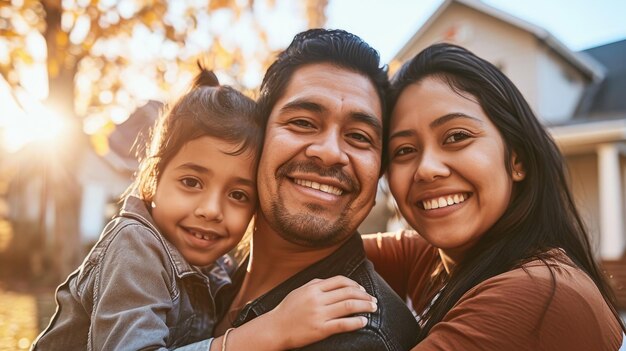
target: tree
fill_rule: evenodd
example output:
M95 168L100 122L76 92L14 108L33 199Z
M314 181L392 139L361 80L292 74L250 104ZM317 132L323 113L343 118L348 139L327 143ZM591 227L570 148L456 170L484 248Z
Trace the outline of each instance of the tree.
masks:
M270 13L278 6L293 6L293 2L241 0L45 0L14 0L0 2L0 75L10 85L12 94L26 111L30 104L20 97L26 95L38 97L44 105L54 109L68 122L62 144L47 158L39 169L42 186L42 209L53 208L52 245L55 254L54 271L63 276L76 265L81 256L79 230L80 185L76 177L81 150L92 145L98 153L107 151L106 135L147 98L166 100L172 90L181 90L180 83L189 81L197 59L201 59L220 74L225 72L226 82L252 92L263 70L273 58L273 53L279 48L272 44L267 30L272 25L264 20L262 13ZM325 21L324 12L327 0L305 0L293 9L302 20L304 30L306 17L310 26L321 26ZM42 67L44 87L25 78L34 67ZM46 229L45 222L49 214L42 213L39 228Z

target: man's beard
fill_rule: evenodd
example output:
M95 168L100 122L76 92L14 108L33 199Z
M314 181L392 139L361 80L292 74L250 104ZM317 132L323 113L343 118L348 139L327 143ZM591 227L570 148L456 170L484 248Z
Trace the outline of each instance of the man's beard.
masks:
M329 247L342 241L352 230L348 228L348 220L345 214L340 214L338 219L333 223L314 214L320 210L318 205L306 205L310 212L290 215L280 199L277 199L271 203L271 214L274 220L273 229L284 239L295 244L308 247Z
M309 247L328 247L340 242L353 232L356 228L349 228L350 221L349 214L350 204L344 208L342 213L338 213L335 221L331 222L317 214L326 210L323 206L312 204L305 204L308 211L299 213L289 213L282 199L279 195L271 201L270 213L273 218L272 228L284 239L298 245ZM277 185L281 180L290 181L286 175L296 171L317 174L321 176L332 177L341 181L344 185L346 192L360 194L360 184L338 168L323 168L312 162L294 162L282 166L277 172L276 177Z

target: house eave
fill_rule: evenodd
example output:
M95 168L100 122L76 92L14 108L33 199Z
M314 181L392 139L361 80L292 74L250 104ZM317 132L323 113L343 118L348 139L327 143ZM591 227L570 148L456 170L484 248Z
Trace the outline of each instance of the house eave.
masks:
M557 144L565 154L577 153L581 153L595 150L599 144L616 143L621 145L620 149L624 152L626 149L624 146L626 142L626 117L622 119L614 120L597 121L557 126L549 127L548 129Z

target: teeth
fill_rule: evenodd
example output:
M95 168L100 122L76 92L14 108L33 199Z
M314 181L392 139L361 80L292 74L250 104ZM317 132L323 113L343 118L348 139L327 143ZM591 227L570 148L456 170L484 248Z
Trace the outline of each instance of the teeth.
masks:
M446 207L451 205L458 204L465 201L465 195L462 193L452 195L448 195L440 197L422 201L422 204L425 210L429 210L434 209Z
M312 181L298 179L294 179L294 182L299 185L322 191L323 192L335 195L341 195L343 192L343 190L333 186L325 184L322 184Z
M191 232L192 235L199 239L207 240L208 241L213 240L217 240L218 238L218 236L214 234L203 234L196 232Z
M431 205L432 204L428 201L423 201L423 205L426 210L428 210L432 208Z

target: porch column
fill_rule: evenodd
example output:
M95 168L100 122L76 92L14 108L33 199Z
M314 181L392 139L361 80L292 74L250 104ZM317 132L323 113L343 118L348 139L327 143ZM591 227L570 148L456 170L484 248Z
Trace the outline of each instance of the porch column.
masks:
M601 259L619 259L624 253L625 240L624 235L622 195L620 169L619 149L616 144L600 144L597 150L598 157L599 187L599 199L601 242L600 241Z

